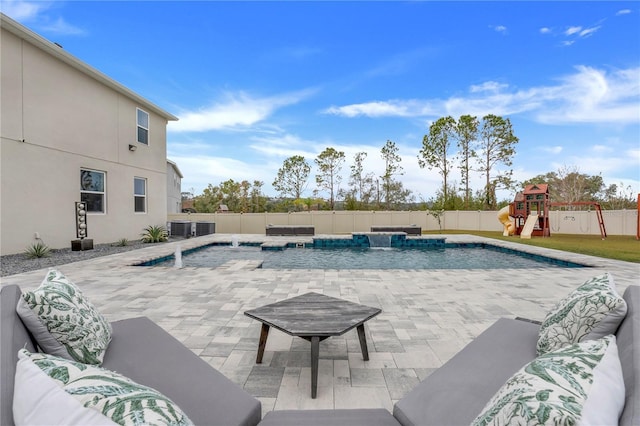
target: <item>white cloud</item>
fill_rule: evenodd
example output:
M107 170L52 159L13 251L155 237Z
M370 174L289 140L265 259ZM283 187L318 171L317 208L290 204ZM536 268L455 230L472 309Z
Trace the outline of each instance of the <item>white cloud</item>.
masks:
M552 154L556 155L561 153L563 151L563 147L561 146L551 146L547 147L542 147L542 150L551 154Z
M619 10L616 14L616 16L624 15L629 14L630 14L633 12L629 9L621 9L623 10Z
M508 33L507 32L507 27L502 25L496 25L498 26L493 26L493 29L497 32L504 34Z
M85 30L70 24L63 19L64 18L59 17L59 18L51 22L42 23L39 27L42 31L50 33L65 35L82 35L86 33Z
M349 117L365 116L372 117L392 116L409 117L424 115L433 115L426 112L430 108L425 102L409 100L390 100L388 101L375 101L338 107L334 106L326 109L324 113Z
M638 112L638 103L640 99L640 68L621 70L608 73L602 70L584 66L577 66L577 73L564 77L558 86L545 88L542 92L546 97L545 108L539 111L537 117L541 122L550 123L584 122L615 123L638 123L640 119Z
M185 111L178 113L179 121L168 124L168 130L174 132L203 132L213 130L240 128L251 126L264 120L270 116L279 108L298 103L311 94L314 90L307 90L298 92L263 98L251 96L245 92L227 93L222 101L215 103L209 107L194 111Z
M469 88L471 93L484 92L495 92L507 87L509 85L500 83L493 81L489 81L478 85L473 85Z
M553 31L549 28L547 27L543 27L538 31L542 34L549 34Z
M500 84L492 81L470 86L468 94L444 99L374 101L328 108L324 113L348 117L417 117L424 118L466 114L481 116L488 114L507 115L523 113L533 114L534 118L541 122L554 124L584 122L615 124L639 123L638 106L640 99L640 68L633 68L609 72L586 66L578 66L575 73L561 78L558 84L519 89L512 89L506 84Z
M595 145L591 148L593 152L599 154L613 152L613 148L609 146L603 145Z
M46 10L50 5L46 2L30 2L18 0L2 0L0 3L0 11L15 20L22 21L26 21L36 18L41 11Z
M270 136L253 137L250 148L266 157L287 158L294 155L301 155L307 159L314 158L317 154L313 149L314 141L304 140L295 135L287 134L278 134Z
M597 26L595 27L587 28L581 31L580 30L579 36L582 37L587 37L592 35L601 28L601 26Z
M569 36L580 32L581 30L582 32L582 27L580 26L571 26L573 27L569 27L565 32L565 35Z
M31 22L39 31L52 34L65 35L82 35L86 33L85 30L66 22L62 17L53 18L46 16L45 12L51 8L53 2L46 1L0 0L0 10L5 14L15 20L22 22Z

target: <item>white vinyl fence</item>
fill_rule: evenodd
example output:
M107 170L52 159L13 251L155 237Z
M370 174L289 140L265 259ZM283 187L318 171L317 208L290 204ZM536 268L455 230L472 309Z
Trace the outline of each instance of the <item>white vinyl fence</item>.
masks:
M352 232L368 232L372 226L397 226L416 225L421 227L423 231L444 229L451 230L474 230L502 232L503 228L497 217L497 211L447 211L442 215L440 226L435 217L425 211L313 211L309 212L277 213L191 213L169 214L166 221L214 222L216 233L245 234L264 234L267 225L314 225L316 234L348 234ZM551 233L600 235L600 231L595 211L562 211L550 211L550 223ZM637 231L638 215L637 210L611 210L602 212L607 235L626 235L635 236Z

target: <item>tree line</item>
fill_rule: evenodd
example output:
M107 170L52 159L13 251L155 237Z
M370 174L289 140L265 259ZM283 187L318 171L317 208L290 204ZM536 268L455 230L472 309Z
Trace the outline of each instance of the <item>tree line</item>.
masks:
M521 190L524 185L534 183L549 183L552 201L598 201L606 208L633 208L634 202L631 186L613 185L605 186L601 176L589 176L566 166L557 171L534 177L524 182L513 181L512 161L518 140L509 119L490 114L479 119L470 115L462 115L457 120L450 116L440 118L431 124L417 156L419 167L438 171L443 181L434 198L416 202L415 195L404 187L400 177L404 174L397 145L389 139L379 152L384 162L384 170L381 176L366 170L364 163L367 157L366 151L356 153L351 164L347 188L341 188L343 167L346 160L344 152L328 146L314 160L317 172L311 198L302 195L308 189L312 167L302 155L295 155L285 159L272 184L273 188L280 193L278 198L266 197L262 191L264 182L258 180L237 182L231 179L214 186L210 183L200 196L183 192L183 199L192 199L196 212L216 212L223 204L232 212L273 212L313 210L365 210L374 209L398 210L415 209L448 210L496 210L513 200L497 200L496 191L502 189ZM471 178L474 173L483 176L484 186L474 191L471 187ZM321 192L328 194L327 198L320 197Z

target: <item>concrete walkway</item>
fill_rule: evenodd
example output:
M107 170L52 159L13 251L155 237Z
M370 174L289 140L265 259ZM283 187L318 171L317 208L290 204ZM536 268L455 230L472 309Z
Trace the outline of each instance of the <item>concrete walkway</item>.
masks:
M255 269L255 263L225 265L216 269L204 268L138 267L129 265L174 253L178 243L184 250L214 241L231 241L232 235L216 234L60 266L60 270L79 286L95 305L111 320L147 315L225 375L262 401L264 411L290 409L382 407L392 411L393 404L498 318L518 316L541 320L554 303L589 278L607 271L612 272L621 293L630 284L638 284L640 265L532 247L467 235L445 235L450 242L486 242L591 265L587 268L543 268L512 270L283 270ZM321 342L317 399L310 399L310 342L271 330L262 365L255 365L260 323L244 316L243 311L304 293L313 291L380 308L384 311L365 325L371 360L363 362L356 330ZM46 269L1 278L3 284L18 284L24 289L35 289L44 277ZM276 241L309 242L312 238L268 237L261 235L237 235L240 241Z

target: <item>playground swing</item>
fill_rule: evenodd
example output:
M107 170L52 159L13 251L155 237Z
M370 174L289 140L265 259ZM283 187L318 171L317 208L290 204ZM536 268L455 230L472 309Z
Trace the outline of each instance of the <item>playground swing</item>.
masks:
M526 239L536 236L550 237L551 233L549 207L563 207L586 206L594 208L598 222L602 239L606 239L607 236L600 204L596 202L550 202L548 184L534 184L526 186L523 192L517 193L513 202L498 212L498 219L505 227L503 235L518 235L522 238ZM582 233L589 233L591 228L589 216L584 230L582 219L580 219L579 226ZM640 193L639 196L639 211L638 238L640 238ZM557 220L557 228L554 232L560 229L560 220ZM511 217L515 219L512 222Z
M558 210L555 211L556 215L556 221L557 225L555 227L551 224L554 222L550 222L551 230L554 232L559 232L560 228L560 211Z

